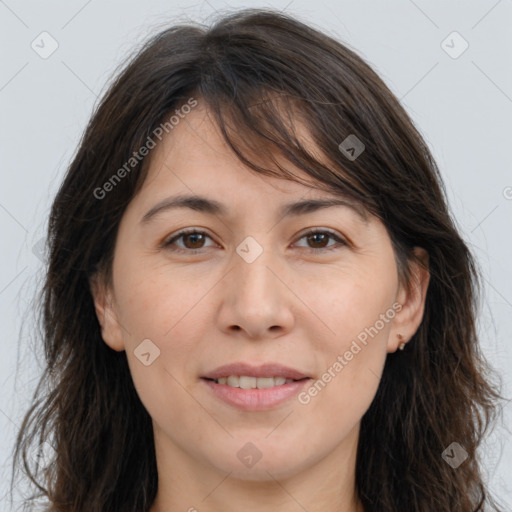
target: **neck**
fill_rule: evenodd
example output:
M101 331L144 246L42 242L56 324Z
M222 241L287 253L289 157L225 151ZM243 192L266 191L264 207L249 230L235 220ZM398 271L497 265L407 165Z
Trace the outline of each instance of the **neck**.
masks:
M247 512L259 512L263 510L277 510L281 512L295 512L301 509L310 512L330 511L343 512L365 512L355 490L355 469L357 440L359 432L359 424L348 437L326 457L314 463L305 463L303 470L284 475L272 474L268 471L262 471L254 480L238 477L233 471L225 472L191 458L170 441L162 432L155 429L155 443L159 478L157 495L150 512L219 512L229 510L243 510Z

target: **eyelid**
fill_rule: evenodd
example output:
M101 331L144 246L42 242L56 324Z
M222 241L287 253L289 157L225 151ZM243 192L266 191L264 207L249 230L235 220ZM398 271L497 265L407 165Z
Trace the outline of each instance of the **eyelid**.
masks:
M329 235L331 239L335 240L336 244L328 247L317 249L309 247L301 247L304 249L308 250L312 252L320 253L338 249L344 246L349 246L349 243L345 237L336 231L330 229L328 228L317 227L313 228L309 228L299 234L296 239L295 244L299 241L308 236L311 236L318 233L325 234Z
M213 240L213 237L203 228L185 228L168 237L166 237L161 244L161 248L168 249L171 244L182 237L189 234L203 234L207 237ZM177 252L182 251L192 253L200 251L204 249L184 249L179 248L175 249L171 249Z
M301 232L297 237L295 243L306 237L319 233L327 234L336 241L336 245L317 249L309 247L303 247L301 248L314 253L323 253L351 245L343 235L335 231L328 228L316 227L314 228L308 228ZM195 254L199 253L208 248L191 249L175 248L170 249L171 244L180 239L180 238L189 234L201 234L213 240L213 237L203 228L185 228L166 238L161 244L161 248L169 250L173 252Z

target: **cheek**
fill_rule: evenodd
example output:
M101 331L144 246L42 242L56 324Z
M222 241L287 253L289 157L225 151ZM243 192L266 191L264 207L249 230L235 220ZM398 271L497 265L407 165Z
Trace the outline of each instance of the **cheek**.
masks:
M315 325L319 325L318 320L324 325L327 336L323 337L322 343L329 339L328 348L333 351L344 351L349 349L350 342L359 336L360 341L364 341L365 336L372 340L381 341L389 330L395 311L392 307L396 293L396 278L393 268L377 268L361 265L332 272L323 279L318 279L302 291L302 295L307 297L307 303L312 305L311 316L316 316ZM386 320L381 320L383 314ZM368 329L372 332L371 338Z
M332 283L329 287L310 288L308 298L321 314L322 323L330 329L321 329L327 333L313 338L316 352L322 354L321 366L324 370L312 387L305 390L301 403L317 407L348 424L362 416L369 406L377 390L387 354L387 343L393 319L396 313L393 307L395 296L395 284L393 271L378 273L353 269L338 276L335 287Z
M122 307L122 317L128 332L124 332L127 357L134 385L142 402L150 414L160 424L181 424L183 420L180 415L190 408L192 402L188 391L197 373L198 347L201 339L206 337L207 324L205 319L208 313L205 309L208 305L203 300L208 288L180 279L175 271L172 275L163 269L145 267L145 271L128 275L122 285L124 300ZM189 414L190 425L206 421L201 415L199 410Z
M379 331L360 329L352 317L348 316L343 324L343 318L339 319L339 329L344 334L336 336L331 342L326 336L322 350L323 372L298 397L304 418L331 418L323 427L326 438L337 440L343 439L348 433L361 419L369 407L377 391L387 354L386 343L389 331L388 324Z
M167 262L152 263L149 258L140 258L141 262L133 261L119 262L118 283L115 287L119 290L120 316L128 327L132 341L142 338L153 338L165 343L174 338L184 324L198 324L193 322L198 315L200 310L199 306L211 286L208 277L197 275L191 276L189 272L182 272L179 267L171 267Z
M199 279L184 279L183 274L176 270L171 273L165 265L151 266L146 260L145 265L120 260L117 268L116 299L119 305L118 310L127 357L134 384L144 403L153 404L166 403L172 395L174 399L184 393L182 386L188 386L187 376L194 375L197 370L197 346L201 339L205 337L206 321L208 303L203 299L211 285Z

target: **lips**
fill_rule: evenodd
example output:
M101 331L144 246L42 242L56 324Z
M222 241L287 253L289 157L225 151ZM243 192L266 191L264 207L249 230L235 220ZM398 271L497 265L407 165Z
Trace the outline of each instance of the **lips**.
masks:
M306 378L299 380L288 380L283 384L261 389L243 389L239 387L233 387L229 385L219 383L215 380L207 378L200 379L204 385L206 390L219 400L230 406L242 411L249 412L266 411L277 410L294 399L304 388L311 379ZM248 379L255 377L245 377Z
M296 381L312 377L296 369L284 366L278 363L268 363L258 366L254 366L241 362L221 366L203 375L202 378L206 379L217 380L220 378L226 378L230 376L245 376L259 378L281 377Z

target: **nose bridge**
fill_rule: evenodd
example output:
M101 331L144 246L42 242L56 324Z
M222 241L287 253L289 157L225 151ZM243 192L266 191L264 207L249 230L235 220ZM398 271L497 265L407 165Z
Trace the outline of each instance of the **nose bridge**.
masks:
M280 273L280 267L275 251L263 245L269 242L271 236L258 236L259 240L248 236L237 247L230 279L223 289L221 312L219 319L224 330L242 330L251 338L264 338L269 335L271 327L275 337L274 329L279 328L279 332L288 331L293 324L293 317L284 285L275 275ZM282 280L287 281L283 275Z
M255 238L247 237L236 249L235 257L239 259L235 264L231 284L226 290L228 294L226 305L229 304L232 312L231 322L253 332L258 332L266 328L283 323L283 318L289 315L283 314L287 308L285 303L286 297L281 281L275 275L280 267L276 254L270 247L266 247L262 244L269 244L270 236L259 236L260 243Z
M246 300L258 302L262 298L267 302L271 302L272 291L278 293L276 279L273 273L270 269L277 266L274 256L275 254L269 246L268 241L270 237L265 238L266 243L259 237L261 243L256 240L256 238L250 236L243 240L236 249L236 257L240 259L235 264L236 289L239 295L238 300L242 302Z

